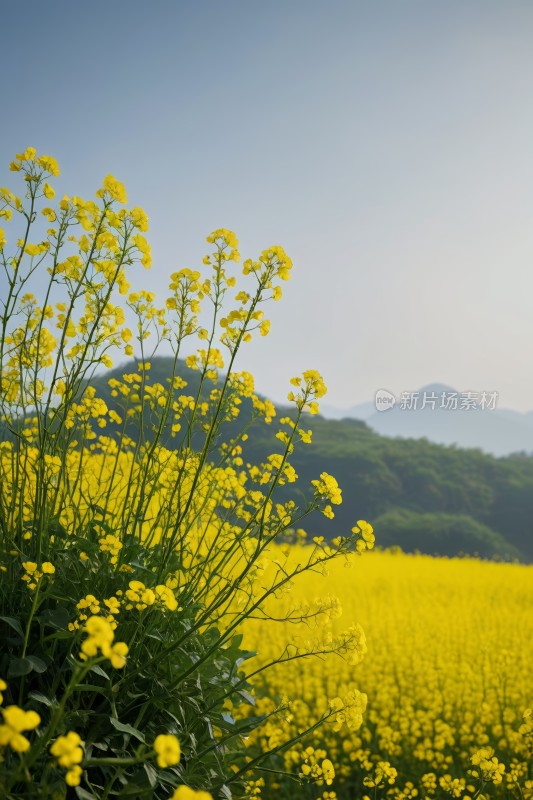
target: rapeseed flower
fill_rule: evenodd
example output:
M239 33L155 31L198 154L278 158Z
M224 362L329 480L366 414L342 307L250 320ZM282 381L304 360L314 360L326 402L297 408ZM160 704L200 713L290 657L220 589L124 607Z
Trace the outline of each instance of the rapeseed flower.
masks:
M0 724L0 747L8 746L16 752L22 753L28 750L30 746L30 742L22 733L33 730L40 724L41 720L40 716L34 711L25 711L15 705L11 705L0 710L3 716L3 724Z
M159 767L163 767L173 766L179 763L181 756L181 749L179 741L176 736L168 734L161 734L156 737L153 747L157 757L156 759Z

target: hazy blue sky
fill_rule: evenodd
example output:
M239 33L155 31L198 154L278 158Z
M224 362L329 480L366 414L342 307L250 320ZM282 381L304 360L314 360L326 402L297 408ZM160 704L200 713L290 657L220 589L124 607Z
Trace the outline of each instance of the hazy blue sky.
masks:
M0 3L0 48L3 70L0 100L1 186L14 182L6 167L14 154L30 144L57 157L62 168L59 191L88 197L110 171L126 184L130 203L142 205L150 216L154 268L138 275L147 288L164 291L170 271L198 264L206 249L204 235L221 226L236 230L245 257L271 244L283 244L296 265L283 302L272 306L272 335L253 344L241 356L240 367L255 372L258 388L278 400L286 396L288 377L311 366L322 371L330 388L328 403L346 407L371 398L379 387L399 393L437 380L462 391L498 390L500 405L533 410L533 3L508 0L267 0L157 0L32 1Z

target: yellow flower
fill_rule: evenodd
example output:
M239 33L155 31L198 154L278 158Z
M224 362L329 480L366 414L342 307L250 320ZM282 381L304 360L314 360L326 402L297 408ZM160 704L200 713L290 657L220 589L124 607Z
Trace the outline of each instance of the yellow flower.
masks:
M176 610L178 604L174 595L170 588L165 585L157 585L155 588L155 594L160 598L161 602L165 605L168 610L172 611Z
M42 572L45 574L54 574L56 570L52 563L48 562L44 562L41 567Z
M503 775L505 771L505 764L498 762L497 758L494 754L494 749L490 747L482 747L473 754L471 758L471 764L479 769L471 771L476 775L481 774L483 781L491 782L497 785L501 783L503 779Z
M108 621L101 617L97 616L91 616L86 623L84 629L88 634L88 638L83 642L81 648L82 654L88 657L95 657L100 649L104 657L109 652L114 638L114 632L112 627Z
M84 627L85 632L88 634L88 638L82 643L80 658L83 660L98 656L99 650L103 656L111 661L112 666L118 669L124 667L129 647L123 642L118 642L113 645L114 635L114 628L116 624L112 615L115 611L111 609L111 613L107 619L96 615L90 616ZM93 596L88 596L86 599Z
M137 229L143 232L147 231L149 226L148 223L148 218L146 214L143 209L139 207L136 207L131 210L130 214L132 222Z
M7 688L7 684L4 680L0 679L0 704L2 704L3 700L2 690L3 691L5 691Z
M143 266L147 269L151 266L151 248L146 239L142 234L136 234L132 239L132 241L138 249L142 255L141 262Z
M121 203L126 204L127 202L127 197L124 185L110 174L109 174L104 178L103 185L103 189L109 194L111 198Z
M83 743L79 735L76 732L70 731L65 735L59 736L51 746L50 749L51 754L57 759L59 765L67 768L81 763L83 759L83 751L82 747Z
M164 767L173 766L179 763L181 756L181 749L179 741L176 736L162 734L157 736L154 742L154 750L157 755L157 762L160 767Z
M68 769L65 778L67 785L71 786L75 786L79 785L83 771L80 765L83 759L84 754L83 749L83 743L79 735L76 732L70 731L65 735L59 736L50 748L51 754L56 758L59 765Z
M111 647L108 657L111 663L114 668L119 669L124 667L126 662L126 657L128 653L129 649L127 644L123 642L118 642Z
M35 160L36 150L34 147L28 147L24 152L16 155L16 157L19 161L30 160Z
M6 243L6 237L4 229L0 228L0 252L2 251Z
M93 615L97 615L100 611L100 604L96 597L92 594L88 594L78 602L76 607L81 610L89 609Z
M363 780L363 784L369 788L373 788L386 783L393 785L395 782L397 775L397 770L391 766L389 762L385 761L379 761L374 770L372 777L365 777Z
M209 243L214 243L218 240L221 241L222 245L234 249L238 248L238 241L235 233L227 229L218 229L212 232L205 240Z
M156 596L152 589L148 588L142 592L141 597L141 602L149 606L155 604Z
M32 257L37 256L45 252L49 249L49 242L42 242L41 244L37 244L29 243L25 246L24 252Z
M312 480L311 483L315 488L316 494L328 499L332 504L337 505L342 504L342 492L335 478L324 471L320 476L320 480Z
M324 779L327 785L331 785L332 782L335 776L335 771L332 762L328 759L324 759L321 766Z
M79 785L83 771L80 766L72 766L67 772L65 776L65 781L67 785L71 786L75 786Z
M118 555L123 546L122 542L120 541L118 537L112 534L107 534L106 536L99 539L99 549L103 552L109 552L111 555L111 563L116 564L118 560ZM110 411L110 418L113 415L116 421L117 414ZM120 418L117 419L120 423Z
M56 177L60 175L58 163L55 158L50 156L44 155L36 159L36 163L40 166L47 172L55 176Z
M55 190L51 187L49 183L45 182L43 186L43 192L44 196L48 199L53 199L55 195Z
M308 370L303 372L303 377L306 384L306 389L314 394L314 396L319 398L323 396L327 393L327 388L322 377L318 371L314 370Z
M195 790L184 785L182 785L176 788L170 800L213 800L212 796L209 792L201 790Z
M24 731L33 730L39 725L41 720L39 715L34 711L26 711L14 705L11 705L2 710L4 724L0 725L0 747L9 745L15 752L21 753L27 751L30 746L30 741L21 733Z

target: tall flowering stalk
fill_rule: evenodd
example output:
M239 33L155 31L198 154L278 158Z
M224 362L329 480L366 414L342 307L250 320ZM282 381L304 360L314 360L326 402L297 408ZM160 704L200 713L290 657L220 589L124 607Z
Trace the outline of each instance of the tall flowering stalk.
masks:
M212 232L202 270L181 269L171 275L167 297L160 305L151 291L130 292L129 270L151 265L147 216L141 208L128 209L125 187L109 174L92 200L66 196L54 204L53 178L60 174L56 160L28 148L10 166L24 184L24 197L0 188L0 222L12 224L13 236L0 227L0 263L3 269L0 353L0 547L3 645L0 660L4 701L0 731L0 793L5 798L70 797L74 787L79 799L248 797L255 771L291 742L277 742L260 754L247 755L244 743L255 731L287 713L284 697L263 714L255 712L253 675L269 668L244 669L251 655L241 648L243 622L252 617L276 618L271 605L305 572L323 570L329 561L373 545L372 529L363 521L332 544L317 539L302 563L272 562L271 547L315 510L331 518L342 494L334 478L324 472L312 482L308 502L282 501L278 488L298 480L290 459L295 448L311 443L311 432L303 426L327 388L313 369L292 380L292 413L279 421L275 449L262 464L244 461L245 441L259 422L272 425L277 413L271 402L256 395L252 375L235 370L236 354L255 335L268 335L267 302L279 300L293 265L282 248L274 245L241 265L236 234L223 228ZM320 647L300 648L298 659L333 653L359 660L365 649L362 631L353 625L342 636L323 636ZM97 395L94 373L135 354L136 362L109 380L111 402ZM172 354L172 373L161 383L150 379L150 362L160 345ZM309 728L348 716L341 699L333 698L329 707ZM331 781L334 766L324 758L320 771ZM182 357L196 380L189 387L182 368ZM316 615L311 608L298 616L301 622ZM320 610L327 626L329 604ZM249 415L238 429L243 407Z

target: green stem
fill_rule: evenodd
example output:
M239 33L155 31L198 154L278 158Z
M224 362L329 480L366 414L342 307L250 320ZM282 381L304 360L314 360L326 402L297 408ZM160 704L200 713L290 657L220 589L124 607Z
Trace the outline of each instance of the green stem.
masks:
M30 612L26 626L21 657L23 660L26 654L32 622L36 611L42 579L42 576L38 582L35 591ZM21 705L23 701L25 680L25 675L23 675L21 680L19 692L19 705Z

